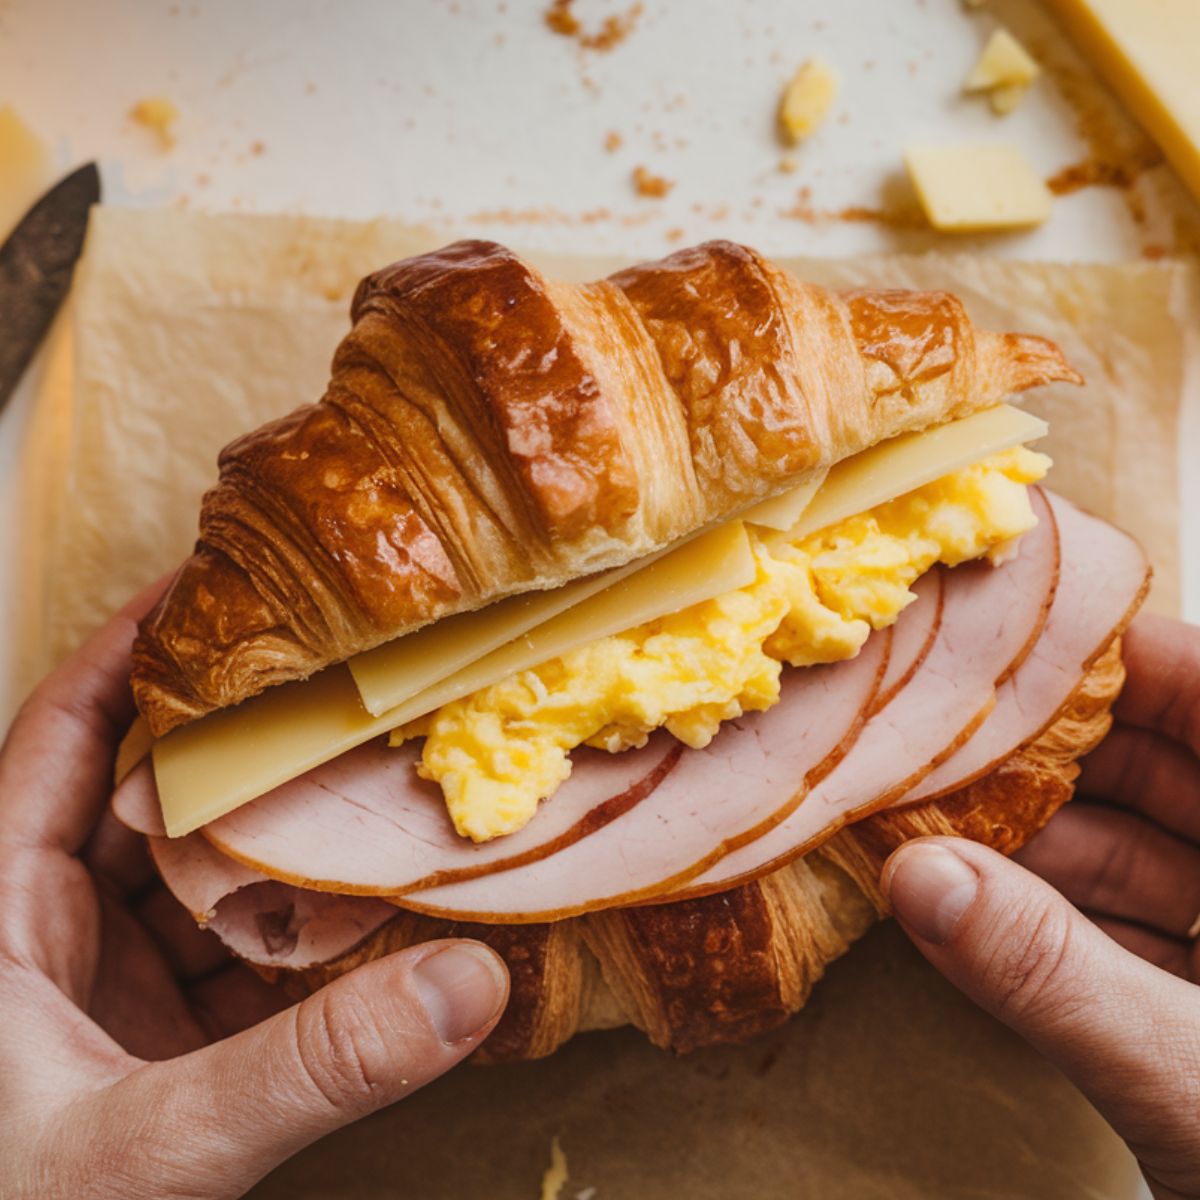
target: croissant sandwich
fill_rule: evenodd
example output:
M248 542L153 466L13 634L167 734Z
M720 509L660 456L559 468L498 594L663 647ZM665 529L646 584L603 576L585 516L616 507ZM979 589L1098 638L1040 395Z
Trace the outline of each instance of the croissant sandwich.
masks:
M134 644L132 685L141 716L121 750L113 806L120 820L145 834L168 889L240 957L301 995L374 956L455 933L483 938L507 959L513 1001L479 1056L494 1061L545 1056L578 1031L631 1022L676 1051L748 1038L797 1012L826 966L885 911L878 873L890 850L914 835L957 834L1012 851L1070 797L1079 758L1103 736L1123 677L1119 636L1148 589L1149 565L1133 540L1040 486L1051 460L1029 447L1047 428L1007 400L1040 384L1083 381L1050 341L976 328L951 294L828 290L802 282L746 247L714 241L582 286L552 283L503 246L473 240L391 265L361 282L325 397L231 443L201 509L199 539Z

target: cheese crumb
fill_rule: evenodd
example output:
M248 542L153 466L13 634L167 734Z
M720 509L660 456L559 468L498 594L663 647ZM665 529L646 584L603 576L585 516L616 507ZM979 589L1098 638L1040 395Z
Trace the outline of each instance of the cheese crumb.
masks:
M1019 106L1028 90L1028 85L1013 83L999 86L988 91L989 102L992 110L997 116L1006 116Z
M999 115L1005 115L1015 109L1023 97L1025 91L1041 72L1038 64L1010 32L1003 28L997 28L990 36L979 58L964 82L963 89L967 94L988 93L993 111Z
M912 147L904 153L907 169L929 223L942 231L965 232L1012 229L1040 224L1050 216L1051 195L1019 147L1011 144Z
M138 124L149 130L157 137L160 148L164 151L170 150L176 143L173 131L173 127L179 116L178 108L169 100L163 97L150 97L137 102L130 111L131 118Z
M638 165L633 172L633 181L635 189L638 195L651 198L661 198L666 196L675 184L671 181L652 173L644 166Z
M557 1134L551 1140L551 1160L542 1178L541 1200L558 1200L569 1178L566 1157Z
M779 106L779 122L786 141L794 144L810 136L824 120L837 93L838 81L832 70L819 59L810 59L802 65L785 89Z

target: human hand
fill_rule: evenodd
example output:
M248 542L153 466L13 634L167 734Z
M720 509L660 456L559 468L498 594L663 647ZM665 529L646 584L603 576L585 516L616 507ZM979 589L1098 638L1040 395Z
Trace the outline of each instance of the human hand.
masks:
M885 865L882 884L903 927L926 958L976 1003L1014 1028L1070 1077L1136 1153L1153 1193L1161 1198L1200 1195L1200 957L1194 935L1200 915L1200 628L1162 618L1142 615L1124 636L1127 684L1116 705L1114 730L1084 762L1077 800L1066 807L1017 856L1023 867L978 844L951 838L918 839L896 850Z
M212 1200L240 1195L270 1169L318 1137L411 1093L465 1057L493 1029L507 997L507 974L498 956L477 942L431 942L360 967L296 1006L223 951L155 881L143 840L116 824L108 808L115 749L133 714L127 679L136 616L155 598L145 593L37 688L16 719L0 754L0 1190L6 1200L59 1196Z

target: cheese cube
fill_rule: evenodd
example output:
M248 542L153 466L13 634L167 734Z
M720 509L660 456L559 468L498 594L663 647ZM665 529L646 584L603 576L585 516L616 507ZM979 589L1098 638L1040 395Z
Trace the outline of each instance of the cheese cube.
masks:
M786 139L793 144L811 135L823 121L836 95L838 83L836 76L830 68L818 59L811 59L801 67L786 88L780 103L779 120Z
M990 90L1011 85L1029 85L1041 71L1036 62L1019 42L1006 29L998 28L991 35L975 65L964 82L964 91L970 93Z
M910 148L905 155L907 169L928 220L936 229L961 232L1012 229L1040 224L1050 215L1051 195L1018 146L1003 144L931 146Z

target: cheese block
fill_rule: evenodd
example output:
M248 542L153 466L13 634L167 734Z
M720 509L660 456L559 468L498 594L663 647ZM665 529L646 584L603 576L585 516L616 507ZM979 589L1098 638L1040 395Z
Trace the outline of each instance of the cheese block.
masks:
M547 591L518 594L478 611L451 616L351 659L347 663L365 708L373 715L381 715L453 673L623 579L662 557L663 553Z
M760 502L741 513L741 519L750 524L774 530L786 531L796 523L823 483L828 473L828 468L815 471L810 479L782 494Z
M903 435L879 444L836 465L794 526L780 538L793 541L899 496L1000 451L1043 437L1049 431L1045 421L1010 405L1001 405L926 431Z
M1019 228L1038 224L1049 218L1052 196L1019 147L1005 144L918 146L905 151L905 163L928 221L937 229L950 232L971 232Z
M1196 48L1200 43L1200 5L1194 0L1050 0L1050 6L1108 83L1157 142L1192 192L1200 199L1200 93L1196 86Z
M623 630L747 585L755 576L755 563L744 524L735 520L704 533L445 680L399 708L376 716L365 710L349 669L342 663L303 681L277 686L234 707L218 711L172 731L152 746L153 767L168 837L181 836L362 743L449 701L595 638Z

